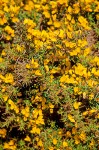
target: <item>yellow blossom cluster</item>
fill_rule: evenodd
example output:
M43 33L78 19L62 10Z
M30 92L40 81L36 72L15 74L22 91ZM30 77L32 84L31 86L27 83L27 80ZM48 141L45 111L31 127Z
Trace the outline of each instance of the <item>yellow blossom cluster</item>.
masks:
M16 150L17 146L16 148L15 141L14 140L10 140L7 144L5 141L4 145L4 149L15 150Z
M19 109L18 106L16 106L14 102L10 99L8 101L9 106L10 104L10 109L16 111L14 112L19 113Z
M11 83L11 85L14 81L13 76L10 72L9 74L6 74L5 77L2 75L0 75L0 79L1 79L6 83Z
M4 138L6 137L6 131L7 133L6 129L2 128L4 129L0 129L0 136Z

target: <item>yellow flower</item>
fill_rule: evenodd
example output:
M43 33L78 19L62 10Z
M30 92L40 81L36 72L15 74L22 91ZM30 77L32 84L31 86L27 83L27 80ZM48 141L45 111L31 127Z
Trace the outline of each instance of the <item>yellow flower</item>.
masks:
M7 73L9 74L6 74L4 81L6 83L10 83L10 84L14 82L14 79L12 74L11 73Z
M5 92L7 88L6 86L2 86L2 90L0 91Z
M32 57L31 63L33 66L31 67L35 69L38 68L39 64L37 62L36 63Z
M60 78L60 82L66 82L67 78L68 80L68 75L64 75Z
M6 35L5 37L7 41L8 39L8 42L11 38L11 36L10 35Z
M5 149L12 150L16 150L16 146L14 142L14 140L10 140L9 143L4 143L4 144L3 148Z
M75 144L79 145L78 144L80 143L79 136L77 135L74 136Z
M10 147L8 143L4 143L3 149L4 148L5 149L9 149Z
M69 131L66 132L66 137L71 137L71 132Z
M72 39L72 32L67 31L66 34L67 32L67 37L71 39Z
M79 92L79 88L78 87L74 87L74 92L77 93Z
M32 63L33 66L31 67L35 68L33 69L38 68L38 66L39 66L37 62Z
M86 30L90 30L91 29L88 25L88 21L86 20L87 19L82 16L79 16L78 18L78 22L79 21L81 26L85 28Z
M90 54L91 50L89 46L88 49L87 47L84 51L84 56L88 56L86 55Z
M5 102L7 101L9 96L7 95L3 95L3 98Z
M4 62L3 61L3 58L1 56L0 58L0 63Z
M27 36L27 40L28 38L29 40L33 37L29 34L27 34L26 38Z
M40 134L40 128L37 128L35 125L30 132L30 133L34 133L35 135L35 133Z
M24 7L25 10L28 11L32 11L33 10L35 6L33 2L31 0L29 1L28 2Z
M50 103L49 105L50 111L50 113L54 113L53 112L54 105Z
M85 40L78 39L78 46L80 47L84 47L89 43Z
M0 25L4 25L5 23L7 23L7 18L4 16L2 18L0 18ZM1 16L0 16L1 17Z
M54 21L56 21L56 14L52 15L53 22Z
M86 136L85 132L82 131L80 135L79 136L79 137L81 141L85 141L86 140Z
M10 140L9 142L9 146L14 145L14 140Z
M99 14L97 14L96 17L97 20L99 20Z
M63 142L63 147L67 147L68 145L68 143L64 141Z
M79 54L80 52L80 48L79 47L77 48L71 52L70 53L71 56L74 56Z
M53 23L51 19L47 22L48 25L52 25Z
M48 65L44 65L46 72L50 71L49 70L49 69Z
M74 126L72 129L72 134L74 134L74 136L77 132L76 128Z
M5 30L9 35L10 33L13 38L14 34L14 31L10 26L7 26L6 25Z
M42 73L41 75L40 70L36 70L35 73L35 75L40 76L42 76Z
M57 2L53 1L50 1L50 4L53 9L55 9L57 6Z
M19 22L19 19L17 17L13 17L12 20L13 23L18 22Z
M92 92L89 96L89 100L92 100L94 98L94 94Z
M48 11L44 11L43 14L44 14L46 18L50 18L50 13Z
M39 140L37 144L38 146L43 147L43 145L42 140Z
M16 48L18 52L23 52L24 48L24 45L21 46L17 44L17 47Z
M27 121L27 117L25 115L23 119L25 121Z
M88 115L88 111L84 111L83 113L83 117L84 116Z
M10 98L8 101L8 104L10 104L10 109L16 111L14 112L19 113L19 109Z
M60 29L59 36L62 40L64 37L64 30ZM56 45L56 46L61 48L61 45ZM59 53L61 54L60 50Z
M66 14L67 20L71 21L71 15L70 14Z
M83 98L86 99L86 92L83 92Z
M94 113L98 111L95 109L91 109L89 112L89 114L93 114Z
M54 27L59 28L61 25L61 23L57 21L54 22Z
M27 138L23 139L28 142L32 141L30 140L32 139L28 136L25 137Z
M81 104L81 102L74 102L73 106L74 106L75 109L78 109Z
M50 147L49 150L54 150L54 148L52 147Z
M75 24L75 22L74 18L72 18L71 23L74 24Z
M22 109L21 112L24 116L26 112L25 109Z
M1 130L0 128L0 136L4 138L5 138L7 130L6 132L6 129L2 128Z
M50 108L54 108L54 105L50 103L49 106Z
M24 20L24 24L26 24L30 27L32 27L31 29L31 31L33 27L34 28L36 25L35 21L34 23L33 20L25 18L27 19Z
M93 138L90 143L90 148L92 148L95 144L95 140Z
M6 53L3 49L1 55L2 56L6 56Z
M9 104L13 104L13 102L10 98L8 101Z
M74 123L75 121L72 115L68 114L68 118L70 121Z
M15 105L14 109L17 114L19 113L19 108Z
M56 145L57 143L57 139L55 137L53 140L53 144Z
M67 10L68 10L68 13L72 13L73 10L71 6L69 6Z
M59 68L54 68L49 72L52 74L59 73L61 69Z
M31 68L30 64L26 64L26 68L29 69Z
M53 113L53 109L50 109L50 113Z

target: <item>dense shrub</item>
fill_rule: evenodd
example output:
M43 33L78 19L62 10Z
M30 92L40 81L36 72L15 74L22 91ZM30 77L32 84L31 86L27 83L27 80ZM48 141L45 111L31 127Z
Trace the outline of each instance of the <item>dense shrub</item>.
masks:
M95 150L99 149L99 41L99 4L98 0L22 0L1 0L0 3L0 150L41 150Z

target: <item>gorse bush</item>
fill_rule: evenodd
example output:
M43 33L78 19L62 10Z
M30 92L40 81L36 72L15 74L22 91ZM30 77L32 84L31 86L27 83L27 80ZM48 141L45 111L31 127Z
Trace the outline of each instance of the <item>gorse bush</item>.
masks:
M99 150L99 40L99 0L22 0L1 0L0 3L0 150L75 150Z

